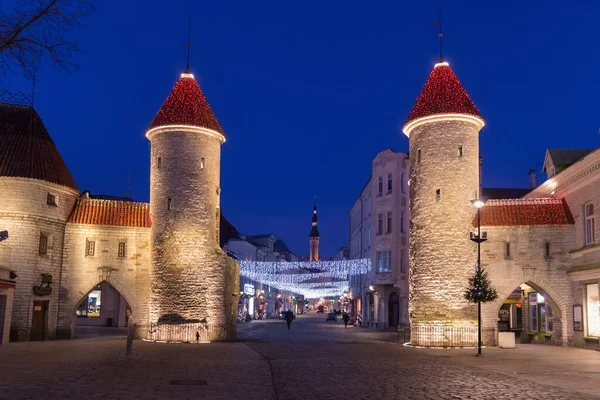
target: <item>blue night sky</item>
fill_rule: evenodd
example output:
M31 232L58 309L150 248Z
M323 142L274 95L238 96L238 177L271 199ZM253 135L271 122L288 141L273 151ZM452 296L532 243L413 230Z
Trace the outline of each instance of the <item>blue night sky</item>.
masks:
M274 233L299 255L307 255L313 196L318 198L322 256L330 256L348 240L348 213L370 174L371 161L381 149L408 150L408 141L400 130L438 57L437 29L431 25L437 18L437 2L419 1L354 2L156 1L101 1L97 13L85 21L87 26L75 35L84 52L74 57L81 69L69 75L45 62L37 76L36 107L81 190L124 196L127 189L127 171L131 171L131 197L140 201L149 201L149 143L143 134L185 67L188 16L193 17L191 68L229 139L222 147L222 212L243 234ZM598 24L600 2L459 1L443 3L444 55L488 123L481 133L481 152L484 159L483 185L489 187L526 187L528 170L541 167L546 147L598 147L600 75L596 72L600 63ZM16 76L2 79L0 86L13 90L30 91L31 83Z

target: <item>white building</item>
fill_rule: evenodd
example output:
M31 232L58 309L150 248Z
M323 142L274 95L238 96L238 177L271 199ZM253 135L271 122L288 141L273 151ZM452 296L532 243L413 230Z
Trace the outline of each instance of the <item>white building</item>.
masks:
M371 258L371 177L367 182L354 205L349 213L350 222L349 251L349 259ZM369 274L349 275L349 295L351 306L351 315L354 319L359 314L364 322L366 320L366 312L364 306L370 283L370 278Z
M372 289L368 297L369 316L367 320L368 326L381 329L408 325L408 253L409 217L407 181L409 174L407 154L388 149L379 153L372 163L371 195L372 201L371 235L372 241L371 260L372 258L371 283Z

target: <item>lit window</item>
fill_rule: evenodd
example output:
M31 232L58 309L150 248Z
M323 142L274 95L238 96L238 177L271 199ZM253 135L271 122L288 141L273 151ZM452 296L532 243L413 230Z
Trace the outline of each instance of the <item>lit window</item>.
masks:
M440 201L441 199L441 189L436 189L436 201Z
M88 241L90 240L86 241L86 256L94 256L95 254L95 241Z
M421 162L421 149L418 149L417 152L417 162Z
M387 232L388 234L392 232L392 212L387 212Z
M172 210L172 198L168 198L167 201L167 210L170 210L168 211Z
M584 225L584 233L585 245L587 245L595 242L595 229L594 210L594 206L592 201L584 206L584 214L585 218Z
M387 183L387 192L388 194L392 192L392 174L388 174Z
M118 257L125 257L125 255L126 247L125 242L120 242L118 245Z
M47 205L57 206L56 205L56 196L52 194L48 193L47 196Z
M157 168L160 169L161 167L161 157L158 157L157 160Z
M387 272L391 272L391 251L380 251L378 252L377 253L377 272L380 273Z
M458 147L458 157L462 157L463 155L463 147L464 146L460 145Z
M39 243L39 254L47 254L47 242L48 238L44 234L40 234Z
M200 168L203 169L205 168L205 158L203 157L201 157L200 162Z
M510 242L506 242L505 245L505 258L509 258L511 257L511 253Z
M377 231L377 235L381 235L383 232L383 214L378 214L378 222Z
M594 283L586 285L587 293L587 336L594 337L600 337L600 313L599 290L599 283Z
M383 192L383 181L381 176L379 177L378 178L378 196L381 196Z

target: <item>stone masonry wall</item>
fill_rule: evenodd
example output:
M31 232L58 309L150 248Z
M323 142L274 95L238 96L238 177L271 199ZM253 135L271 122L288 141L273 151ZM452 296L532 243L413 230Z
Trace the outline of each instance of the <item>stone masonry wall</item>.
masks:
M485 334L484 344L497 345L498 310L507 297L522 284L527 284L543 295L552 306L554 323L554 333L550 341L556 344L573 344L572 317L572 288L570 279L566 272L569 266L570 258L568 252L574 245L574 225L564 226L530 226L508 227L482 227L482 231L486 231L489 239L481 245L481 254L482 266L487 271L492 284L499 294L495 301L482 304L482 326ZM551 257L545 257L545 242L550 243ZM510 257L506 257L505 245L510 242L511 253ZM524 330L528 331L528 321L524 320L523 325ZM523 307L527 307L524 301Z
M450 332L457 327L471 329L476 322L476 306L467 302L463 295L468 278L473 274L476 261L476 245L468 239L476 209L470 201L478 196L479 180L479 156L478 129L474 124L450 120L417 126L410 134L410 174L411 230L409 252L410 275L409 282L409 308L412 330L411 343L429 345L431 340L425 330L433 326L450 327ZM463 156L458 156L458 145L462 146ZM436 189L440 190L439 201L436 197ZM417 160L420 149L421 161ZM470 336L467 341L476 340Z
M140 228L68 223L66 228L63 273L63 284L61 288L59 323L59 337L70 338L74 336L75 316L76 308L86 295L102 281L108 282L124 296L132 311L132 318L139 336L144 333L147 327L150 286L150 228ZM86 241L95 241L95 256L86 256ZM125 243L125 257L118 257L118 247L121 242Z
M174 330L168 327L170 334L151 327L150 338L161 340L194 341L193 336L200 326L221 327L209 335L208 340L222 340L233 337L225 330L235 326L233 309L229 312L231 297L238 292L238 284L229 277L236 268L219 248L216 238L220 190L220 140L209 133L174 131L155 132L149 137L152 143L151 158L151 193L152 243L153 251L152 255L150 311L150 323L162 325L184 325L185 330ZM172 198L172 209L168 211L167 198ZM158 169L158 157L162 159Z
M64 233L66 221L79 194L76 190L36 179L0 177L0 230L7 230L10 238L1 244L10 248L9 261L7 267L18 275L12 308L11 333L12 340L29 340L34 301L49 301L45 332L46 339L55 337L58 306L58 296L60 283ZM37 296L33 293L32 286L41 284L41 273L51 274L53 279L51 296ZM41 233L48 238L46 254L40 254L39 247ZM47 205L48 192L56 197L56 205Z

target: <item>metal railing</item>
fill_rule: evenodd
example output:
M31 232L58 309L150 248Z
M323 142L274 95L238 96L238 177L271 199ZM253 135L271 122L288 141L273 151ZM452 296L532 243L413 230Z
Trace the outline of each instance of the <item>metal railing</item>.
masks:
M201 342L220 341L226 339L227 334L225 325L219 324L187 323L173 324L155 323L157 324L150 324L148 338L150 340L161 342L181 342L190 343Z
M477 326L462 326L440 325L421 325L409 327L401 328L398 331L398 343L402 344L409 342L413 345L417 346L434 347L471 347L477 345Z

